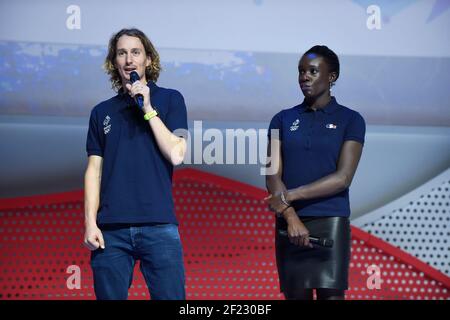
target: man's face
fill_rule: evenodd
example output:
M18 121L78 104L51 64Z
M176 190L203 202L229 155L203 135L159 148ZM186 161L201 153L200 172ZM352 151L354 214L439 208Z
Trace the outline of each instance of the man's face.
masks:
M140 38L124 35L118 39L116 46L116 50L115 65L118 71L123 82L130 82L130 74L132 71L136 71L140 77L141 81L146 82L145 71L146 67L150 65L151 61L150 57L146 56L145 50Z

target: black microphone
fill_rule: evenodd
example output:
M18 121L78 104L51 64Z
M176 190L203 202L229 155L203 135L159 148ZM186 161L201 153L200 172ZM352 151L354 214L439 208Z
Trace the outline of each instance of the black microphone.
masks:
M316 237L310 235L309 238L310 243L320 246L329 248L333 247L334 242L332 239ZM288 236L288 232L285 230L278 230L279 235L286 236Z
M134 98L137 104L141 109L143 106L143 102L144 104L143 96L140 94L136 94ZM137 81L141 79L136 71L132 71L130 74L130 80L132 84Z

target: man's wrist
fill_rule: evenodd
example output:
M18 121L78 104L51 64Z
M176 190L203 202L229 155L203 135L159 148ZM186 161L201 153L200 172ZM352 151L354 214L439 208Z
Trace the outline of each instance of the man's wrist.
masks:
M155 110L152 111L144 114L144 118L147 122L148 121L157 116L158 116L158 112Z
M144 113L145 114L153 112L155 109L150 105L146 106L145 105L142 109Z
M96 226L97 224L96 219L94 218L88 218L84 220L85 227L87 227Z

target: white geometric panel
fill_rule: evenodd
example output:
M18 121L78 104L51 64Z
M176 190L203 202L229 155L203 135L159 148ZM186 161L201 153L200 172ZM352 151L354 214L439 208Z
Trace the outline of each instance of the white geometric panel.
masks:
M437 177L420 187L387 205L352 221L352 224L400 248L445 274L450 276L450 168Z

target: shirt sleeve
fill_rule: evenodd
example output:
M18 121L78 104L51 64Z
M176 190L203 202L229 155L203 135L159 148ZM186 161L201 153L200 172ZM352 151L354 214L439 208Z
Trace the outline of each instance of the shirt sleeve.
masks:
M269 126L268 133L268 138L271 139L273 134L273 138L275 139L276 138L280 140L281 142L282 138L282 122L281 113L277 113L272 119Z
M359 142L364 145L365 140L365 136L366 126L364 118L357 112L355 112L348 125L345 132L344 141L351 140Z
M99 134L99 128L98 124L97 113L93 109L90 116L89 125L86 143L86 148L87 154L88 156L95 155L103 157L103 148L102 148L100 139Z
M187 110L184 99L181 93L175 90L171 95L171 99L168 113L166 119L166 125L169 130L179 136L183 137L187 137L188 124L187 126Z

